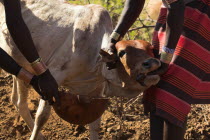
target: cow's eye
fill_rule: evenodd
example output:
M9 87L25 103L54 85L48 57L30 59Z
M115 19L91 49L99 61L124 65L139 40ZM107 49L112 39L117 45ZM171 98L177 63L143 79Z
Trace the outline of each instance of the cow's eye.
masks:
M123 57L126 53L123 49L122 51L120 51L118 55L120 56L118 57Z

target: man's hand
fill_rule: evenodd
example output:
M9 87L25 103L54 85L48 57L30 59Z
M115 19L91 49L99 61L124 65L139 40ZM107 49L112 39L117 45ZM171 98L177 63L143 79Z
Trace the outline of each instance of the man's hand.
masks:
M149 73L147 74L150 75L162 75L167 72L169 65L168 63L165 63L161 61L161 66L156 70Z
M34 76L31 81L30 83L37 92L41 95L43 100L48 100L48 101L51 106L54 102L53 98L55 98L56 103L60 104L60 100L58 92L58 85L57 83L51 74L49 70L48 70L42 74L38 76Z
M115 43L110 43L109 46L108 54L109 52L109 54L114 56L115 54L116 56L117 51L115 47ZM108 70L115 69L116 68L117 60L116 61L106 62L106 66Z

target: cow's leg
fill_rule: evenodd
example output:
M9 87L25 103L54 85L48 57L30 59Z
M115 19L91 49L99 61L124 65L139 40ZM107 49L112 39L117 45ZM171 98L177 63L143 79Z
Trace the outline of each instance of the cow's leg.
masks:
M28 107L27 99L28 95L28 90L26 86L23 81L20 80L16 78L12 79L14 80L13 86L12 101L13 103L16 107L20 115L24 120L28 126L31 131L33 128L33 120L29 110Z
M50 115L51 110L51 106L48 104L49 103L41 99L39 105L37 112L36 111L35 123L34 127L30 140L34 140L38 139L39 140L38 137L37 137L40 131L43 126L47 121Z
M90 136L90 140L98 140L99 138L100 127L101 117L100 118L90 124L89 123Z
M30 130L33 130L34 124L34 120L33 120L29 110L28 107L27 100L28 94L28 90L26 86L23 81L16 79L18 78L13 77L13 87L12 91L11 100L15 106L18 111L20 115L26 123ZM41 140L45 138L40 134L39 133L39 139Z
M13 86L12 90L11 99L12 102L15 106L18 111L17 102L18 104L18 98L17 85L17 81L15 77L13 75Z

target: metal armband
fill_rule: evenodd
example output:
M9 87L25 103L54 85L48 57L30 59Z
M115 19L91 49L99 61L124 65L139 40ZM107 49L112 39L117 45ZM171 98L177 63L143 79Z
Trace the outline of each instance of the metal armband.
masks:
M45 72L47 69L46 65L44 63L41 58L38 58L38 59L31 63L31 65L37 75L39 75Z
M116 41L118 41L122 39L122 38L120 34L116 32L112 32L112 35L111 33L110 38Z

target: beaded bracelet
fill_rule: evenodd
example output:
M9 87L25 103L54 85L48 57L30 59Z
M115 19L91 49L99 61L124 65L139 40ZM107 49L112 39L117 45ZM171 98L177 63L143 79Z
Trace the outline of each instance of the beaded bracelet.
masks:
M47 68L45 64L42 60L43 59L39 58L38 59L31 63L31 65L37 75L39 75L43 73L47 70Z
M173 56L174 55L163 51L161 53L160 59L162 62L169 63L171 62Z
M29 84L34 75L29 72L23 68L22 67L17 76L18 79L22 80L26 83Z
M175 50L164 46L163 48L162 46L162 50L160 58L161 61L166 63L170 63L173 57L173 54Z

